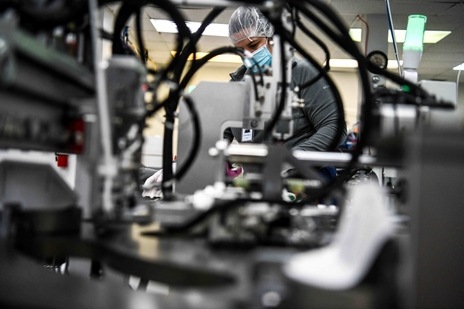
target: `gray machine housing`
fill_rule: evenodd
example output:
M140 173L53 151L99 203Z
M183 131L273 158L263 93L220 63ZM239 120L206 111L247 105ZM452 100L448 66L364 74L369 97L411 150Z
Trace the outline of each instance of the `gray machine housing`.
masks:
M243 102L249 102L252 91L250 83L244 82L224 83L220 82L200 82L190 95L198 112L201 125L201 132L200 149L195 161L183 179L176 183L175 189L176 193L185 194L193 194L196 190L200 190L214 183L217 176L216 171L224 171L223 161L210 155L209 150L215 147L217 142L222 139L224 130L229 127L242 127L242 121L244 110ZM192 147L193 135L193 125L189 113L183 104L180 104L179 113L178 148L177 163L179 168L184 163Z

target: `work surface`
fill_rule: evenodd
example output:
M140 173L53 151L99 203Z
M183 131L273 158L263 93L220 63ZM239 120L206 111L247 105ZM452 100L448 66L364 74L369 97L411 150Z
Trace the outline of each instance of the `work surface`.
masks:
M373 308L376 301L376 287L370 283L349 291L339 292L330 292L302 286L288 280L282 275L281 266L292 254L303 249L287 247L223 247L211 246L204 237L170 236L143 236L142 231L157 231L158 225L119 224L114 226L112 233L97 238L92 222L83 222L79 236L43 236L30 238L15 246L6 241L0 242L0 304L2 308L201 308L304 308L308 305L324 305L340 307ZM44 268L43 257L75 257L88 259L102 265L103 274L106 268L121 274L121 281L110 280L104 275L98 279L73 274L63 275ZM129 275L168 286L170 292L161 294L132 289L128 283Z

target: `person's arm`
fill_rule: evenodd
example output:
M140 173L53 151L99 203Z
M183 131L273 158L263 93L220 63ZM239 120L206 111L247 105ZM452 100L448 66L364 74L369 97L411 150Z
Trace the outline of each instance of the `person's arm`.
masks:
M139 183L143 183L142 184L151 176L156 173L159 169L159 168L148 167L146 166L141 166L139 169Z
M304 101L303 111L315 131L311 136L293 147L292 150L321 151L328 151L333 139L336 137L339 123L339 116L337 104L333 94L331 88L325 80L321 78L314 84L302 90L302 97ZM298 85L307 81L316 76L317 72L309 63L299 61L293 69L293 82ZM342 135L339 141L339 145L343 142L346 137L346 126L344 125L342 129Z

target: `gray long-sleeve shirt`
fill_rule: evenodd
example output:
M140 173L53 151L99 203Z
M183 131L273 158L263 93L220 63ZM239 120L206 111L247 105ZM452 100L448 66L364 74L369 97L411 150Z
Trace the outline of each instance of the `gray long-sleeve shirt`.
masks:
M284 142L291 150L321 151L328 151L330 145L337 134L337 129L339 125L339 114L337 105L331 88L324 78L320 78L317 82L301 91L301 97L304 101L304 108L294 108L292 112L292 117L294 121L293 128L294 134ZM292 64L292 76L291 85L292 89L303 84L316 76L318 72L311 64L304 60L295 58ZM240 143L241 139L241 129L231 129L224 132L224 137L230 141L235 137ZM242 81L247 69L243 66L230 75L233 81ZM346 127L343 123L339 144L343 143L346 137Z

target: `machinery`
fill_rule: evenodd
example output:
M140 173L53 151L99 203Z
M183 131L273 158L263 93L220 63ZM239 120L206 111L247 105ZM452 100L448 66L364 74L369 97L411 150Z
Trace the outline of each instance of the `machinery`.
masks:
M226 7L237 7L245 2L221 0L206 4L202 1L101 1L58 0L52 1L0 1L0 147L5 150L36 151L77 154L76 188L69 188L54 171L39 163L20 160L1 160L0 221L0 306L5 307L54 308L151 307L172 308L301 308L326 306L341 308L412 308L447 303L459 308L464 302L457 288L464 277L455 257L462 254L460 218L462 194L457 181L462 174L463 140L460 126L436 126L435 117L449 117L440 111L454 109L454 104L436 98L420 86L375 64L360 52L332 7L323 1L254 1L275 27L272 75L252 74L242 83L202 83L188 96L184 90L195 73L212 58L225 52L245 57L243 50L228 46L212 50L207 56L186 64L206 26ZM344 104L326 67L320 65L292 34L297 31L312 35L304 25L290 22L302 18L310 21L358 62L362 95L359 136L355 147L344 153L291 152L280 143L292 133L292 110L302 103L297 89L290 89L291 58L296 51L321 73L300 87L308 87L321 77L331 85L341 116ZM140 9L151 4L166 13L177 24L176 53L169 64L156 70L147 68L142 33L138 30L136 48L127 41L127 25L133 14L140 23ZM165 111L162 200L141 199L139 174L145 120L161 110ZM221 135L227 127L262 130L263 143L226 145ZM179 7L185 5L214 7L199 29L192 34ZM385 188L372 171L374 166L399 168L400 176L394 187ZM102 280L69 275L66 270L76 257L91 261L89 274ZM117 5L112 34L101 29L100 11L103 5ZM138 291L105 278L110 269L128 277L139 277ZM172 167L174 124L177 120L190 126L179 135L177 169ZM373 88L369 73L379 75L399 85L401 89ZM339 177L329 182L317 172L318 166L337 165ZM245 177L235 178L225 173L225 167L234 164L245 167ZM167 85L170 93L164 98L145 99L145 90L155 93ZM168 286L169 294L146 292L153 281ZM102 41L111 41L112 55L107 60L102 58ZM334 149L343 133L344 118L340 117L337 136L331 141ZM220 107L231 102L242 102L231 106L226 116ZM413 113L412 121L398 112L402 108ZM453 154L445 167L434 164L444 160ZM440 200L440 192L446 192L447 201ZM374 154L365 154L366 148L376 149ZM61 273L47 272L42 265ZM214 106L206 104L210 100L220 103ZM152 249L147 253L142 250L143 245ZM212 173L199 173L208 168Z

